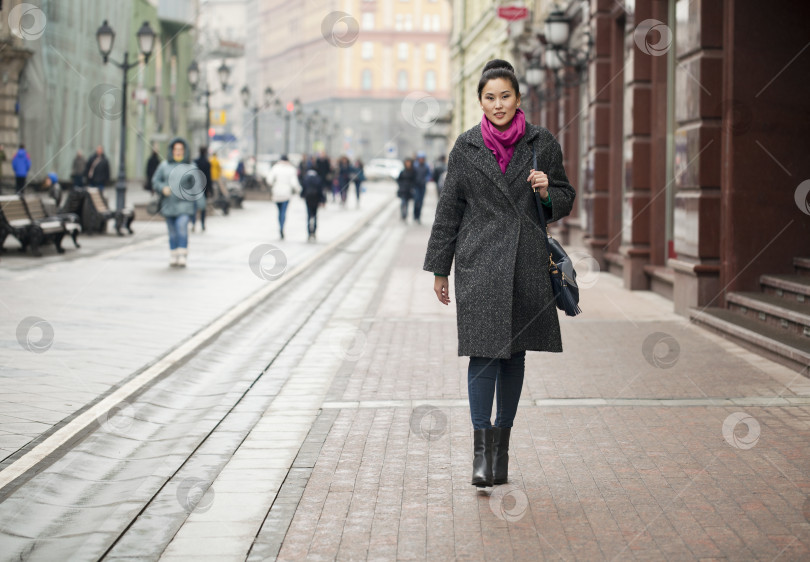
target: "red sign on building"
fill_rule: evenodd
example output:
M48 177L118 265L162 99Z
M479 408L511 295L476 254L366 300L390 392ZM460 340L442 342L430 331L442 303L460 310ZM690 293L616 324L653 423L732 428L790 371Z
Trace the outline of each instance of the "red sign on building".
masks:
M529 10L527 7L515 6L501 6L497 8L497 13L498 17L509 21L517 21L528 18L529 14Z

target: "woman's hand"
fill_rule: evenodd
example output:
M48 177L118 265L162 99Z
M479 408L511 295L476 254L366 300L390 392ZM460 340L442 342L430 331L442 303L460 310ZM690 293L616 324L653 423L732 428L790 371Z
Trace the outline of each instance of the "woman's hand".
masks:
M543 172L532 169L527 180L530 184L533 190L538 192L543 200L548 199L548 185L549 187L548 176Z
M162 190L162 194L167 197L169 197L171 194L171 190L170 186L166 185L168 186L164 186Z
M434 290L439 300L442 304L447 305L451 302L449 296L449 284L448 277L442 276L434 276Z

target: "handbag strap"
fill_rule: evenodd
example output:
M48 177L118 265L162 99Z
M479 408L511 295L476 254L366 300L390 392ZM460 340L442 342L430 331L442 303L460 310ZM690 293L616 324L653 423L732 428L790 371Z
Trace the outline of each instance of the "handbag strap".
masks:
M548 238L549 238L547 224L540 195L538 191L533 189L535 201L544 234L544 238L549 255L551 259L551 247ZM531 147L533 159L533 169L537 172L537 159L534 145L532 142Z

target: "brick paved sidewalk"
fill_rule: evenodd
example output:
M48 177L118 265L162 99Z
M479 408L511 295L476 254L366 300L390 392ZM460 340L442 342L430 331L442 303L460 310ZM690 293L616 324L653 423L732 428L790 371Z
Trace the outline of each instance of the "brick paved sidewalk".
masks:
M454 310L436 303L430 274L420 270L430 226L411 227L377 295L371 299L362 322L366 342L356 361L346 361L335 378L321 412L256 540L265 555L278 554L278 560L325 559L538 560L712 559L807 560L810 555L810 388L806 379L689 324L671 312L671 303L649 292L627 292L608 274L589 274L582 301L583 316L562 320L565 354L527 354L527 374L513 434L509 484L480 491L470 485L472 434L466 399L466 358L457 358Z

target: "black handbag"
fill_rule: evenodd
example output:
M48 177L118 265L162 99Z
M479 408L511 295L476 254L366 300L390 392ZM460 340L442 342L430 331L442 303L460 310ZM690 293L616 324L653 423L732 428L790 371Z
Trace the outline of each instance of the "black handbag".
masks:
M538 191L534 189L534 197L541 224L544 232L549 258L549 272L552 289L555 297L557 308L564 311L567 316L576 316L582 312L578 305L579 299L579 291L576 281L576 273L572 261L559 242L552 238L548 233L547 225L540 195ZM537 170L537 160L534 146L532 144L533 168Z

